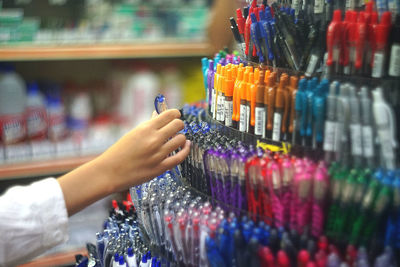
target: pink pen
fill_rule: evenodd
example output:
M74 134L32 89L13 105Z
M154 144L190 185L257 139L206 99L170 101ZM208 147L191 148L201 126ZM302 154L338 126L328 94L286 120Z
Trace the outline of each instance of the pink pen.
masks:
M328 177L327 168L324 162L321 161L316 168L314 176L313 191L312 217L312 222L311 233L314 237L318 237L322 234L325 216L324 214L326 198L328 186Z
M314 164L310 160L304 159L304 166L305 168L301 171L303 175L300 175L300 180L298 186L298 202L299 204L297 212L297 230L299 234L303 233L305 227L309 224L310 220L312 201L311 193L312 187L312 178L315 168Z
M304 163L302 159L296 159L294 163L294 173L292 187L292 199L290 207L290 228L293 229L298 229L297 216L297 214L299 206L299 199L298 194L299 190L298 190L301 178L303 174L304 168Z
M283 217L284 225L286 226L290 221L290 206L292 199L292 191L291 189L293 181L293 174L294 172L291 159L287 157L283 159L281 163L282 183L282 194L281 201L283 209Z
M282 227L284 218L283 217L284 214L282 205L280 200L281 198L281 190L282 184L280 170L279 165L276 161L272 161L268 164L267 173L267 179L270 196L272 209L274 217L274 223L277 228Z

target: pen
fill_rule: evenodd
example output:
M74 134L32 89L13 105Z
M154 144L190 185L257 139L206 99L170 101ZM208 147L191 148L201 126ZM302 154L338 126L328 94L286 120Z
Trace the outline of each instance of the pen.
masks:
M209 106L209 111L211 114L212 100L213 85L214 73L214 62L213 60L209 60L209 67L207 73L207 86L208 90L207 95L207 102Z
M228 70L226 79L224 80L225 92L225 113L224 111L225 117L225 125L228 126L232 126L233 106L233 98L234 84L234 80L232 76L232 70Z
M329 25L327 31L327 38L326 36L327 44L326 43L327 48L328 56L326 64L332 70L328 72L330 73L334 71L337 72L338 63L339 59L340 51L340 46L341 24L341 11L339 10L335 10L333 14L333 18L331 23Z
M350 121L350 130L351 150L353 165L356 167L361 167L362 163L362 131L361 127L360 108L360 103L358 98L356 95L356 90L355 86L351 85L347 88L349 89Z
M316 91L318 83L318 78L315 77L308 81L307 85L307 89L305 95L305 99L302 100L306 102L305 106L306 106L305 112L303 112L303 116L305 116L306 120L306 126L305 124L306 129L305 134L306 145L309 146L312 144L312 140L314 125L315 123L313 119L313 110L314 98Z
M348 84L341 84L339 94L337 98L336 116L337 118L336 128L335 135L335 144L336 160L340 160L341 163L345 166L349 164L349 141L348 137L349 121L349 114L350 110L349 101L349 95Z
M221 69L221 73L219 77L217 86L216 95L217 93L216 100L216 119L221 122L224 122L224 118L225 118L224 114L225 102L224 104L225 99L224 95L223 86L225 78L227 67L228 66L222 66Z
M251 13L250 15L252 23L251 26L251 34L252 42L254 43L256 50L259 62L261 63L265 61L264 56L264 54L261 48L261 36L259 24L257 20L256 15L255 13Z
M217 106L217 89L220 75L221 71L221 64L217 64L217 69L215 73L214 79L214 83L212 91L211 106L211 113L213 117L213 119L216 119L217 113L216 104Z
M395 135L394 116L393 112L390 107L385 100L383 96L383 91L381 87L379 87L372 91L373 101L373 111L375 123L377 126L377 130L380 146L381 166L384 166L389 169L394 169L396 165L395 155L394 151L397 146Z
M390 57L389 64L389 68L388 72L389 76L394 77L400 77L400 63L399 65L400 59L400 14L396 14L395 21L391 31L390 39L391 39Z
M280 80L280 82L275 94L275 101L274 108L273 121L272 136L272 140L276 141L280 141L281 137L282 117L286 103L285 102L284 91L287 83L288 77L287 75L283 74L282 73ZM270 102L271 104L271 99Z
M327 107L325 124L324 133L324 142L323 149L325 154L324 158L326 162L330 163L334 158L335 145L336 115L336 109L337 97L336 97L339 86L339 82L333 81L330 85L329 89L329 93L327 96Z
M247 89L250 71L249 69L246 69L243 80L240 86L240 111L239 126L239 130L242 132L246 132L247 120L247 109L246 105L247 93Z
M324 213L325 207L326 197L328 190L329 185L327 173L327 168L324 162L320 162L317 167L314 175L313 190L313 195L312 220L312 228L311 232L314 237L318 237L322 234L324 223L325 218L324 217L325 211Z
M355 52L356 48L355 39L355 31L357 16L357 12L351 10L347 10L345 14L345 18L342 24L342 29L341 36L342 40L341 43L341 47L340 62L343 67L343 73L349 75L353 72L355 61Z
M313 103L313 108L312 112L314 121L313 134L313 143L315 144L312 146L318 149L322 149L323 141L323 137L324 125L326 109L326 92L328 91L329 83L328 79L323 79L317 87L314 94Z
M295 109L296 99L298 88L298 78L295 76L291 76L290 79L290 86L288 87L289 91L290 111L289 119L288 136L287 140L292 142L293 145L294 143L295 135L298 122L296 120L296 111Z
M250 126L251 117L252 117L251 111L251 107L252 91L254 91L254 86L255 88L254 81L254 72L251 71L249 74L248 82L246 90L246 130L244 130L248 133L251 133Z
M362 140L363 156L365 160L366 165L372 168L376 165L375 164L374 155L375 157L374 148L375 144L374 143L374 134L372 126L372 111L371 109L372 105L371 100L369 96L369 91L367 87L363 86L360 90L360 101L361 111L362 133Z
M264 82L265 78L269 76L270 71L267 70L264 76L264 71L260 71L259 80L257 87L256 94L255 113L255 121L254 134L257 136L265 137L266 119L264 100L265 90L266 90Z
M302 138L305 134L305 123L306 125L305 115L303 117L303 113L305 114L305 110L306 106L303 104L305 103L304 99L306 98L306 94L307 80L304 78L300 80L297 93L296 94L295 107L294 105L296 116L296 126L294 130L294 135L292 139L292 143L295 144L301 144L301 140Z
M268 81L268 83L266 87L266 91L264 97L264 103L266 106L267 110L266 114L267 122L266 137L271 139L272 135L273 125L273 120L275 104L275 91L276 91L275 87L276 77L276 72L272 72L269 76Z
M254 77L252 86L250 88L250 94L251 98L250 103L250 127L249 132L253 134L254 134L255 128L255 113L256 99L257 95L258 87L260 76L260 70L259 68L255 68L254 73Z
M354 68L355 66L355 73L360 74L362 73L363 61L364 59L365 45L367 34L367 27L365 15L365 12L362 11L358 13L357 23L355 27L355 46L356 50L355 61Z
M243 66L239 66L238 73L237 71L237 76L235 81L233 95L233 108L232 123L233 127L237 129L239 128L240 110L240 88L241 84L243 81L243 73L244 69Z
M374 33L375 33L375 48L373 56L372 67L372 78L381 78L386 74L384 73L386 66L386 59L388 39L390 33L391 23L391 12L387 11L382 14L380 24L376 25Z

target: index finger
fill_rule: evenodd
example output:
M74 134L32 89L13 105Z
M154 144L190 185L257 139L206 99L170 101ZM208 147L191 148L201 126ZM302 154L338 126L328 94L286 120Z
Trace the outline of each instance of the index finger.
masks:
M168 124L175 119L177 119L181 117L179 110L175 109L170 109L168 110L163 112L156 117L151 120L151 121L154 125L156 129L158 129L162 128Z

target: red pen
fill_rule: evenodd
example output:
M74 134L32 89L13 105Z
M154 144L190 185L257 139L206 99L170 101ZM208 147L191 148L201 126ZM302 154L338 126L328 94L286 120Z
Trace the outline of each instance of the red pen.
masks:
M280 250L277 255L277 267L290 267L290 262L289 258L286 253L282 250Z
M372 72L371 76L374 78L380 78L384 76L384 72L386 61L387 48L388 38L391 28L391 12L387 11L382 14L380 23L375 27L375 48L373 56L372 65Z
M260 259L260 262L261 266L259 267L276 267L275 261L275 257L274 256L269 248L270 247L262 246L258 251L258 255Z
M340 49L341 29L341 11L339 10L335 10L333 14L333 18L327 30L327 47L328 57L326 62L327 66L334 70L336 73L337 71L340 53Z
M298 265L296 266L301 267L306 267L308 262L310 261L310 256L307 250L303 250L299 251L297 259L298 261Z
M242 14L242 12L240 8L239 7L236 11L237 17L237 22L236 20L238 27L239 32L242 36L242 37L244 36L245 20Z
M358 15L357 24L355 32L356 50L356 54L355 63L354 65L356 73L361 73L362 71L364 53L366 40L367 32L367 26L365 18L365 12L361 11Z
M328 240L326 236L320 236L318 242L318 246L319 250L321 250L325 252L327 252L329 247L329 245Z
M253 45L251 39L251 25L252 23L250 14L254 11L252 10L254 9L250 8L248 17L247 18L245 23L244 34L244 38L246 46L245 53L247 56L249 60L250 58L253 53Z
M317 267L325 267L327 262L327 253L325 251L321 250L320 250L316 253L315 258L315 259Z
M351 67L354 63L355 57L355 52L354 29L356 25L357 12L350 10L345 12L345 17L342 28L342 36L341 45L340 62L343 67L344 74L350 74Z
M306 266L307 267L317 267L317 264L315 262L311 261L309 261Z
M353 265L357 258L357 252L356 248L352 245L348 245L346 251L346 261L350 266L354 266Z
M257 157L253 157L252 159L248 160L245 166L246 184L247 197L248 205L248 210L253 220L257 220L257 215L260 215L261 205L261 186L259 182L260 165L260 159Z
M378 22L378 13L375 11L366 11L367 27L367 35L365 61L364 68L364 72L369 75L371 74L371 70L373 55L375 51L376 47L375 46L375 27L377 26Z

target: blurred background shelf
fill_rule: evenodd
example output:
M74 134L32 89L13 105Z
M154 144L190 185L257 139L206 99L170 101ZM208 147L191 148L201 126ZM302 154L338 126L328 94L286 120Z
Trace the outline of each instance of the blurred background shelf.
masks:
M74 265L75 261L75 255L79 254L86 255L87 255L87 250L84 248L66 252L58 253L52 255L48 255L41 257L38 258L30 262L25 264L19 265L19 267L42 267L59 266Z
M0 166L0 180L19 178L33 177L46 176L58 175L72 170L77 167L95 158L97 156L93 155L91 156L87 156L71 157L60 159L49 160L41 161L32 161L20 163L8 163Z
M150 58L163 58L186 57L197 57L210 55L212 53L211 46L207 43L140 43L136 44L97 44L93 45L87 44L83 45L54 45L50 46L40 45L27 45L5 46L0 46L0 61L35 61L58 60L70 60L93 59Z

